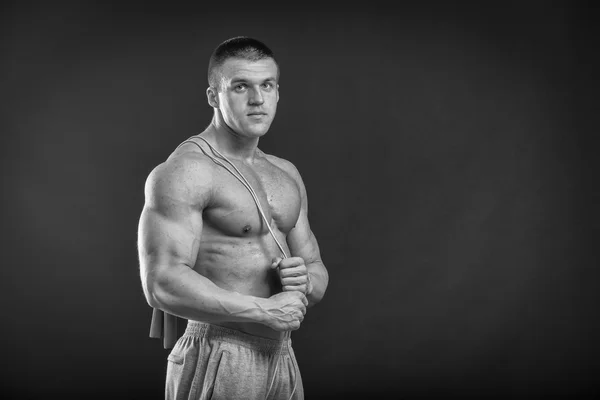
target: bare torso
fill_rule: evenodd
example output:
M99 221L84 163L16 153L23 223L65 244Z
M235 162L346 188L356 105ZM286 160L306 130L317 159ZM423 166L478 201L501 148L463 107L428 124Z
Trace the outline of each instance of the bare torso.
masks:
M202 211L203 224L198 254L194 267L195 271L209 279L221 288L243 294L266 298L282 291L276 271L270 267L275 257L281 257L281 252L268 230L248 189L226 169L210 161L212 180L210 202ZM251 165L240 160L230 159L249 182L256 193L266 217L279 242L289 255L289 250L286 243L286 236L295 225L300 212L301 201L299 187L294 178L283 169L283 161L275 157L267 155L257 149L255 158ZM218 324L255 335L279 339L282 335L264 325L255 323L224 322ZM196 145L184 144L172 156L177 156L187 152L195 152L195 156L206 157ZM204 149L209 149L201 140L195 139Z

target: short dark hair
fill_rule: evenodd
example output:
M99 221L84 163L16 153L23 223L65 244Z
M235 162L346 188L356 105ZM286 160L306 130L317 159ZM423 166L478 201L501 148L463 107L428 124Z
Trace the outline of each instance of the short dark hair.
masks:
M239 58L251 61L256 61L267 58L272 58L277 66L279 77L279 65L275 59L273 51L262 42L256 39L244 36L239 36L226 40L218 45L210 57L208 69L208 82L210 86L219 89L220 74L219 69L228 58Z

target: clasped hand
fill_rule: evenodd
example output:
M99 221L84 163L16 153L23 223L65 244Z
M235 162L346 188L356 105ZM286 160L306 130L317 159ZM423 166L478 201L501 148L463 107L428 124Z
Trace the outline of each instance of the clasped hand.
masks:
M282 285L283 291L298 291L308 296L312 291L312 286L306 265L304 261L301 257L292 257L284 259L278 257L273 260L271 267L272 269L278 268L278 274Z

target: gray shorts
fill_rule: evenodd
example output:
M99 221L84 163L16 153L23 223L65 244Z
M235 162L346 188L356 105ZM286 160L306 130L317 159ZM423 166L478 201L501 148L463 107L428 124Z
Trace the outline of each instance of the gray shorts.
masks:
M269 339L248 334L235 330L195 321L188 321L187 328L183 336L179 339L168 357L166 384L166 399L196 399L200 400L217 399L271 400L304 399L302 381L290 340Z

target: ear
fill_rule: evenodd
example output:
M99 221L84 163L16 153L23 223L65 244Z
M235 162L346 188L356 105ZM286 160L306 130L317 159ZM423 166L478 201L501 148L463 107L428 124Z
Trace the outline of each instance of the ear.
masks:
M277 84L277 88L276 99L277 103L279 100L279 84Z
M219 108L219 103L218 92L216 88L210 87L208 87L206 91L208 103L211 107L215 108Z

